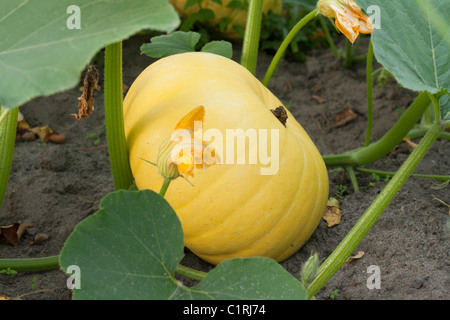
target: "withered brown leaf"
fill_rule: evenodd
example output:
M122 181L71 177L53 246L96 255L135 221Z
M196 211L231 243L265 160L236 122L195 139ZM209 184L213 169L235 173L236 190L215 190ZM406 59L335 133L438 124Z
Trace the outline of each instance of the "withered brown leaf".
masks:
M25 230L26 229L33 226L30 224L26 224L14 223L13 225L7 226L0 226L0 243L13 244L11 245L17 246L22 235Z
M30 128L29 131L34 133L35 135L39 136L40 140L45 142L64 143L66 139L66 137L64 133L60 133L54 132L47 124L46 126Z
M351 256L347 259L345 263L347 263L351 261L361 259L364 255L365 254L364 251L358 251L357 255Z
M31 128L30 126L21 114L21 119L17 121L16 137L16 141L34 141L37 135L40 140L45 142L64 143L66 139L65 133L59 133L52 130L48 125L42 126L38 126Z
M348 106L340 112L334 115L333 120L333 127L335 128L343 126L356 119L360 116L359 115L351 110Z
M78 114L71 114L78 120L88 117L92 113L94 109L94 105L93 92L97 87L99 76L98 70L92 65L89 65L86 75L84 79L84 85L82 95L78 98L79 102L78 107Z
M326 102L327 100L317 95L313 95L312 98L316 100L319 104L322 104Z
M15 246L18 245L19 241L17 234L17 231L20 225L19 223L14 223L13 225L9 226L1 226L0 229L0 242L2 243L6 243L11 244Z
M49 239L50 237L48 235L41 233L39 233L35 235L35 236L30 242L31 245L36 244L38 244Z

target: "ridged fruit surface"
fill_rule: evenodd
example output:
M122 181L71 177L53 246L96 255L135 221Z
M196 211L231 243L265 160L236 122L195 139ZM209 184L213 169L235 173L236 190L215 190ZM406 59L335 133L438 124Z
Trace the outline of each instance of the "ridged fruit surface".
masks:
M131 86L124 101L125 128L132 172L138 189L151 189L159 193L163 180L156 167L142 160L156 161L158 149L163 140L170 136L175 126L182 117L198 106L204 106L203 136L209 132L221 132L223 139L223 153L215 142L223 164L212 165L205 170L196 170L189 179L192 185L182 177L172 181L165 196L177 214L182 224L186 247L207 262L217 264L226 259L235 257L264 256L280 261L285 260L298 250L312 234L321 220L328 199L328 175L323 159L308 134L287 110L288 119L285 126L270 112L283 104L246 69L234 61L214 54L196 52L179 54L158 60L143 71ZM248 137L245 142L245 155L244 164L237 163L238 145L236 138L234 159L225 144L233 142L227 136L227 129L236 133L239 128L248 133L257 132L257 143L251 144ZM278 155L269 161L260 155L275 155L278 147ZM250 163L250 154L257 155L257 164Z

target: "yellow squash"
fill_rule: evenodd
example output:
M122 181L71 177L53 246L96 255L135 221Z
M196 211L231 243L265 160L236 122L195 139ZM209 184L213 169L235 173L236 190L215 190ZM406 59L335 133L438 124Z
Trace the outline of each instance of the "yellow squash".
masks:
M223 33L224 37L235 41L241 37L232 29L235 24L244 28L245 26L247 14L247 10L236 8L230 8L226 6L234 0L222 0L222 5L212 0L203 0L201 7L204 9L209 9L213 11L215 15L214 19L206 22L211 26L218 26L220 21L224 18L229 18L230 20L225 31ZM182 17L186 17L191 14L199 11L200 7L197 5L190 7L185 10L184 8L186 4L187 0L170 0L171 3ZM270 10L277 14L281 14L282 8L282 0L263 0L263 12L267 14Z
M313 233L320 221L328 199L328 175L322 158L309 136L289 112L285 126L270 112L283 104L246 69L234 61L214 54L196 52L174 55L158 60L143 71L131 86L124 101L124 121L132 171L138 189L151 189L159 193L163 180L156 167L141 159L156 162L159 147L164 140L169 137L180 119L198 106L204 106L203 134L213 131L221 133L224 138L221 159L224 164L213 165L202 171L197 169L189 180L178 178L172 181L165 196L179 217L184 233L186 247L208 263L217 264L226 259L236 257L263 256L282 261L297 251ZM236 138L233 158L225 147L228 142L233 145L226 131L237 133L239 129L248 134L257 131L259 140L257 145L251 143L249 137L245 141L245 160L238 164L237 157L240 149ZM278 154L269 161L259 156L256 164L251 163L249 155L257 149L268 156Z

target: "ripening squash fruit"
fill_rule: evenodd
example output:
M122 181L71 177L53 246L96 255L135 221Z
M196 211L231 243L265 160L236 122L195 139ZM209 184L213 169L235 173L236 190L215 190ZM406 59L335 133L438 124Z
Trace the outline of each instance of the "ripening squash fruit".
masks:
M247 15L247 9L228 7L229 3L236 0L222 0L222 5L212 0L203 0L201 4L201 9L211 9L214 13L214 18L205 22L211 26L218 27L222 19L227 19L228 23L226 28L221 35L231 40L236 40L241 37L234 31L233 26L239 26L243 28L245 27ZM200 8L197 4L190 7L184 10L187 0L170 0L170 2L181 16L184 18L193 13L199 12ZM282 0L263 0L263 13L267 14L270 10L271 11L280 15L282 11Z
M162 142L170 136L178 122L193 109L204 106L204 118L202 126L203 139L213 141L222 164L214 164L204 170L196 169L189 182L181 178L173 179L165 196L177 214L181 222L185 238L185 245L200 258L215 265L226 259L236 257L263 256L282 261L289 257L299 249L311 235L321 220L328 199L328 176L324 162L312 140L281 102L246 69L232 60L210 53L193 52L174 55L159 60L145 69L131 86L124 100L124 122L132 172L138 189L151 189L158 193L164 181L157 168L144 160L155 162ZM286 111L287 119L278 119L272 110ZM215 133L214 138L206 138L207 133ZM239 144L239 137L247 135Z

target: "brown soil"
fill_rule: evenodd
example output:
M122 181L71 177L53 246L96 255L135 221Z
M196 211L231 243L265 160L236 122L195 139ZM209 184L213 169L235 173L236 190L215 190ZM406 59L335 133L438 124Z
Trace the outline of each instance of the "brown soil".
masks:
M34 224L23 236L18 246L0 244L0 258L27 258L57 255L77 223L97 211L100 200L114 188L109 163L104 122L103 91L94 92L95 110L89 118L77 121L70 114L77 112L78 98L81 93L78 87L52 96L34 99L20 109L31 126L49 125L54 131L65 133L67 140L64 144L43 143L39 141L16 143L10 179L6 195L0 211L0 225L8 225L16 222ZM433 199L438 198L450 204L449 187L434 190L435 181L422 178L410 178L354 253L364 251L364 258L346 263L316 296L317 299L375 299L448 299L450 284L450 263L449 254L450 218L448 208ZM322 154L337 154L360 147L364 141L367 116L365 74L365 63L360 63L350 70L344 68L341 59L335 59L330 50L322 49L310 53L306 63L283 60L268 87L286 104L314 141ZM383 179L375 182L370 175L357 174L361 191L353 192L351 184L330 168L330 194L339 200L343 216L340 224L329 228L324 220L303 248L282 264L292 274L299 279L301 265L312 251L317 251L322 261L331 253L387 183ZM21 299L41 299L52 300L69 299L70 292L66 286L67 276L60 270L8 275L0 273L0 294L15 297L37 290L46 291L25 296ZM400 87L391 77L387 83L374 89L374 123L373 140L380 138L395 122L401 113L413 100L416 94ZM139 53L139 46L148 39L141 37L135 37L124 43L124 83L129 86L136 77L153 60ZM417 173L450 174L450 143L438 140L416 170ZM386 157L369 167L378 169L395 171L409 155L408 145L402 144ZM359 115L357 119L339 128L333 128L332 117L347 107ZM372 265L379 266L381 274L381 289L369 289L366 284L369 275L368 267ZM188 252L182 264L207 271L212 267ZM261 80L270 62L271 56L261 52L257 75ZM36 233L44 233L51 237L42 243L31 245L30 241ZM343 185L347 191L338 195ZM368 47L361 45L361 53ZM87 138L91 134L96 134L96 138ZM234 59L240 59L237 50Z

